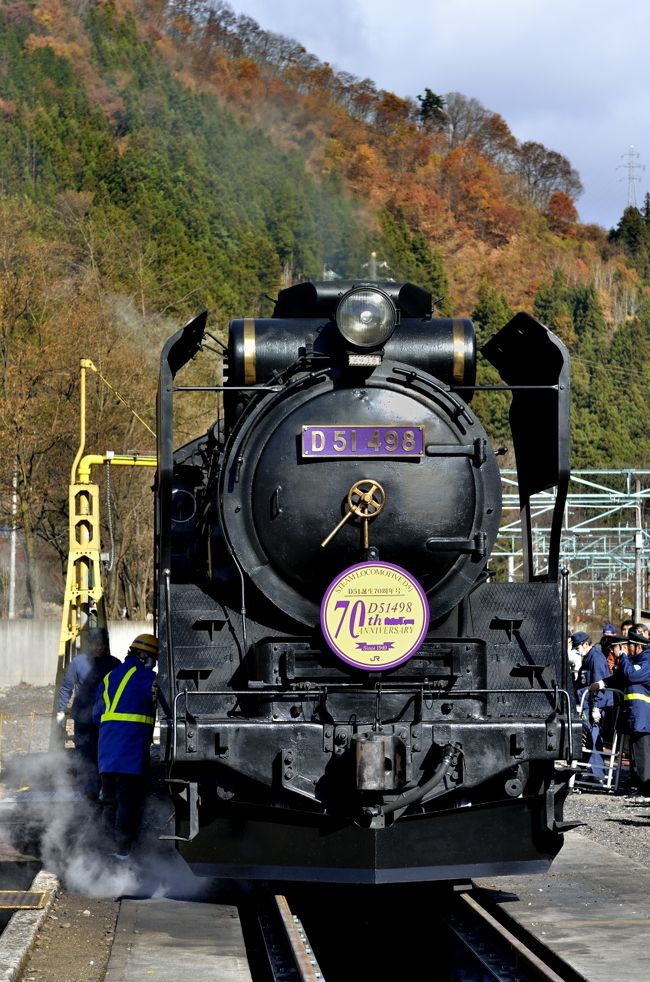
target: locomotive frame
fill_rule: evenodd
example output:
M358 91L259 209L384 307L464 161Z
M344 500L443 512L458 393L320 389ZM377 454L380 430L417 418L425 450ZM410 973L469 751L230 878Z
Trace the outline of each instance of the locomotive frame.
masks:
M224 413L207 433L177 450L173 448L175 395L205 387L177 385L175 376L204 346L207 314L203 313L170 338L162 351L158 409L158 471L156 487L156 577L161 733L167 776L174 803L177 847L196 871L224 877L366 883L435 880L546 870L559 849L567 826L561 816L580 734L566 652L566 580L559 572L560 531L569 475L569 371L567 350L550 331L526 314L518 314L481 349L512 394L510 422L518 475L524 545L525 582L494 583L487 564L499 523L500 480L494 452L469 403L476 387L474 337L470 321L432 316L430 294L408 283L302 283L280 293L272 319L231 321L225 383L206 388L223 394ZM329 582L351 565L398 564L427 592L429 626L419 647L393 669L374 672L335 656L319 623L319 604ZM366 425L392 433L423 427L422 454L393 457L389 448L369 462L368 454L310 459L302 437L307 426L327 431L323 441ZM395 319L378 341L338 324L343 302L362 293L368 311L376 295ZM557 486L547 571L533 570L530 498Z

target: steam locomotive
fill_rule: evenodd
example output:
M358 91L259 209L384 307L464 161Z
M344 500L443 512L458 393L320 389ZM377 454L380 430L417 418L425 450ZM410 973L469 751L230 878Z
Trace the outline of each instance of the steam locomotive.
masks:
M511 395L510 425L517 467L525 569L519 582L502 582L487 565L501 521L501 479L495 450L471 405L476 386L476 342L471 320L433 317L431 293L407 282L302 282L279 292L272 318L232 320L223 361L209 386L180 385L176 376L212 339L203 313L170 338L162 350L158 407L159 466L156 489L156 590L162 749L174 806L176 846L195 871L223 877L361 883L438 880L546 870L561 846L567 826L561 816L580 734L566 655L566 589L559 568L560 529L568 482L569 357L560 340L533 318L520 312L483 346L482 354L498 372ZM180 400L207 388L217 405L209 430L176 450L173 441ZM537 571L532 551L531 496L556 487L547 566Z

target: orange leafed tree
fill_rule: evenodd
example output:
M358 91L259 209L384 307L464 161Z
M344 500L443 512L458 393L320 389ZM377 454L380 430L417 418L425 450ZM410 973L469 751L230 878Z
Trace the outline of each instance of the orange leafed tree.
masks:
M555 191L550 197L548 204L545 210L545 215L552 230L561 234L570 234L571 227L578 221L578 214L572 198L564 192L560 191Z

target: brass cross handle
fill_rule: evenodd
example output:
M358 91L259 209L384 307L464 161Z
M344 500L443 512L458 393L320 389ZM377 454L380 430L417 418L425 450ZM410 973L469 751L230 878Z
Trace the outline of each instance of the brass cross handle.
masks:
M337 525L321 544L323 548L330 542L352 515L360 517L363 523L364 548L368 548L368 523L370 519L375 517L383 509L385 502L385 491L379 483L370 479L363 479L354 483L347 494L347 502L349 509Z

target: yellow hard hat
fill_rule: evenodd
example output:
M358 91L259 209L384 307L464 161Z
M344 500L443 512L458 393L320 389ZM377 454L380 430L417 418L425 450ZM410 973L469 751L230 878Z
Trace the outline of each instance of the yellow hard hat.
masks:
M145 653L149 657L158 659L159 649L159 643L157 638L153 634L144 633L137 636L131 644L129 649L136 651Z

